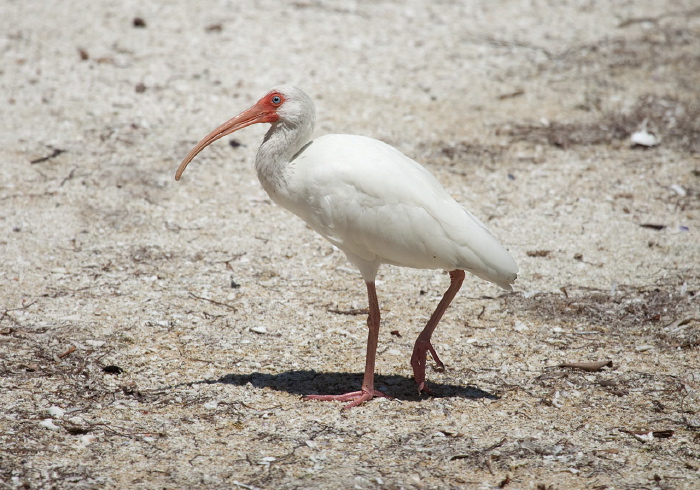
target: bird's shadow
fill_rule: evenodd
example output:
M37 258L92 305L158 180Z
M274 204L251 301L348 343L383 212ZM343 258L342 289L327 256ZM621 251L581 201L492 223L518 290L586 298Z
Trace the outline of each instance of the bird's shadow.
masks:
M329 372L319 372L312 370L294 370L273 374L256 372L247 374L227 374L216 379L203 380L175 385L215 384L219 383L239 386L243 386L249 383L256 388L268 388L297 395L324 394L339 394L360 389L362 382L363 375L355 373ZM418 394L417 386L412 378L398 375L383 375L377 374L375 378L375 387L395 399L407 401L417 401L427 396ZM442 383L429 380L429 386L433 393L432 397L454 397L497 400L499 396L485 391L473 386L466 386Z

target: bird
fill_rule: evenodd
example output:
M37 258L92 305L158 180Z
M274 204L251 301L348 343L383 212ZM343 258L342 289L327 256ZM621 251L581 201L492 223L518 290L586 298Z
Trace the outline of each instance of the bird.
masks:
M482 222L459 204L427 169L393 147L379 140L360 135L330 134L312 139L316 115L314 103L305 92L294 86L286 84L274 87L251 107L219 126L197 143L182 161L174 177L179 180L189 163L207 146L223 137L253 124L266 123L271 124L256 155L255 169L261 185L273 202L297 215L315 231L344 253L350 263L358 269L366 285L369 306L367 319L368 335L363 381L360 390L338 395L307 395L304 399L349 402L343 409L355 407L376 397L392 398L374 387L375 362L380 326L380 311L375 282L379 267L384 264L420 269L442 269L449 272L450 284L434 312L415 342L410 362L419 393L433 394L426 380L425 372L428 351L439 370L445 369L431 342L432 335L443 315L462 285L466 271L509 291L517 277L518 267L513 257Z

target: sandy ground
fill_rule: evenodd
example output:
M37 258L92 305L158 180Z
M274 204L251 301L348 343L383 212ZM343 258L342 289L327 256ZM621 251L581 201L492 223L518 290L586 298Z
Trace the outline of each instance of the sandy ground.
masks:
M0 3L0 402L0 488L700 488L700 436L700 10L695 1L449 1L141 2L6 0ZM448 370L428 373L437 396L417 396L409 363L413 342L449 282L443 272L383 267L377 284L383 315L377 371L378 386L393 396L341 413L341 404L302 401L303 393L338 393L358 387L364 363L365 317L352 311L367 307L363 283L341 254L286 211L271 204L256 180L252 162L265 127L252 127L236 135L237 147L220 141L197 158L178 184L172 178L179 162L198 139L282 81L299 85L317 101L318 133L358 133L385 140L421 162L512 251L522 271L512 294L470 276L436 333L435 344ZM632 146L630 135L644 127L661 141L656 147ZM613 362L595 372L560 366L564 362Z

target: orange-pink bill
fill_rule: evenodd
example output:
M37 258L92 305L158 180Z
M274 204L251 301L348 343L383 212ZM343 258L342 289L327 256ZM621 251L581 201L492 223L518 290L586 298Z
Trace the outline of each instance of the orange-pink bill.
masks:
M270 123L276 121L279 116L267 106L258 102L257 104L221 125L206 136L192 149L181 163L175 175L175 181L179 180L188 164L194 159L196 155L213 142L229 134L253 124L260 123Z

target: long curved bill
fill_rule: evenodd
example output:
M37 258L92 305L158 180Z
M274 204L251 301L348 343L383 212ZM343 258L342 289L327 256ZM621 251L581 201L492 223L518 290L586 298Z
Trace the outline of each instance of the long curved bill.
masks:
M181 163L175 175L175 180L178 181L189 163L194 159L196 155L213 142L229 134L253 124L260 123L268 123L275 122L279 116L275 113L268 110L257 104L256 105L234 117L214 130L206 136L192 149Z

